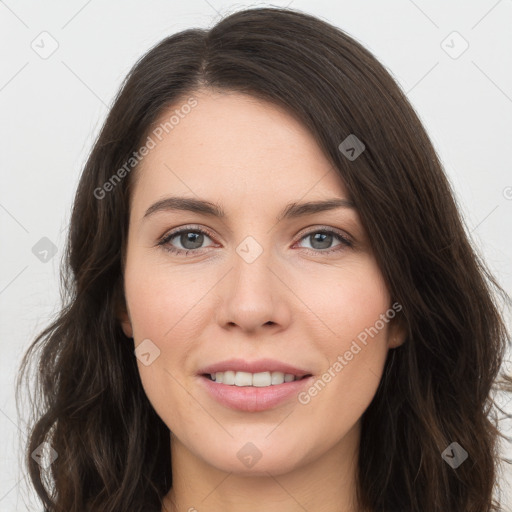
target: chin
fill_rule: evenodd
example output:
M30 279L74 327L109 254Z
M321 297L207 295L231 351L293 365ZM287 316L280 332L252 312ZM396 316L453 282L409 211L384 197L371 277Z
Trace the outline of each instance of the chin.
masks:
M238 442L230 442L230 446L225 446L221 444L217 444L218 452L213 453L209 452L206 458L203 450L203 457L206 462L211 465L222 471L234 473L242 475L263 476L284 474L294 470L299 465L303 456L292 446L287 449L281 445L278 450L276 446L272 446L267 439L266 443L267 447L260 446L264 443L253 442L249 441L250 437Z

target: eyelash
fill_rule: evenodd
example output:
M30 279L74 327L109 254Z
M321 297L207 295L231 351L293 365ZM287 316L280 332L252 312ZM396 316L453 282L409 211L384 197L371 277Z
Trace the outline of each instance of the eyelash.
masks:
M207 230L200 228L186 226L175 231L170 232L160 239L157 245L162 247L165 250L171 253L186 256L190 253L197 253L201 252L201 249L177 249L169 244L170 240L183 233L191 232L206 235L210 238L214 239L213 235ZM353 247L353 242L336 230L322 227L308 232L303 235L299 238L299 242L305 238L314 234L320 233L325 234L333 234L341 243L333 248L325 250L303 248L307 253L316 255L321 254L325 255L342 250L347 247Z

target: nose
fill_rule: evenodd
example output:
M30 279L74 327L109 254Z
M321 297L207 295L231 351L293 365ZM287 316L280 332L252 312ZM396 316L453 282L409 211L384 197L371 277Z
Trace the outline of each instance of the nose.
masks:
M250 263L236 252L233 257L233 266L226 276L219 285L219 306L216 313L217 322L222 328L231 330L238 328L246 332L254 332L264 328L276 332L285 329L288 325L292 317L289 300L292 295L285 283L287 275L283 275L282 270L270 256L269 251L264 251L261 255Z

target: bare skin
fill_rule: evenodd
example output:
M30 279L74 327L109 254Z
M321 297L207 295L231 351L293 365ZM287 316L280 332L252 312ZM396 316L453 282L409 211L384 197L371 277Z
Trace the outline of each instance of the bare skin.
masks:
M343 198L350 201L345 186L305 127L282 109L244 94L200 90L194 97L199 103L145 157L139 169L131 206L125 280L126 313L120 318L125 334L134 338L135 348L147 338L161 352L149 366L137 360L143 388L156 411L170 429L173 487L163 501L162 512L251 512L264 510L268 512L358 512L355 488L361 417L376 393L388 351L403 343L404 333L393 320L377 323L381 329L348 358L355 339L387 314L393 303L356 210L347 206L278 221L277 217L288 203ZM214 400L201 384L198 372L203 366L236 357L248 360L271 358L308 370L316 383L331 368L331 379L316 394L305 389L300 402L297 395L273 408L258 412L237 411ZM161 210L143 218L150 205L171 195L217 202L226 213L223 218L182 210ZM263 251L249 264L236 249L250 235ZM167 238L166 246L157 243L181 226L193 233L202 228L208 231L195 245L186 235ZM248 442L255 446L261 458L249 468L237 455ZM164 247L189 250L188 255L170 253ZM324 241L316 235L322 228L332 231ZM346 364L333 369L340 356ZM336 235L340 234L352 243L348 245Z

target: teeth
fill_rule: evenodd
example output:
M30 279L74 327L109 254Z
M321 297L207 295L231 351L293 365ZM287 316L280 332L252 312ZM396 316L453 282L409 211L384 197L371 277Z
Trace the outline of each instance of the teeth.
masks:
M223 372L210 373L211 379L218 383L241 386L266 387L272 385L276 385L301 379L292 374L286 374L277 371L273 372L267 372L253 373L238 371L227 371Z

